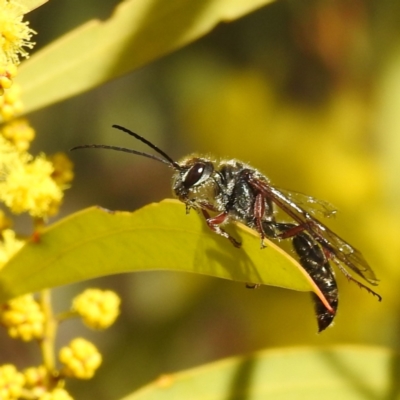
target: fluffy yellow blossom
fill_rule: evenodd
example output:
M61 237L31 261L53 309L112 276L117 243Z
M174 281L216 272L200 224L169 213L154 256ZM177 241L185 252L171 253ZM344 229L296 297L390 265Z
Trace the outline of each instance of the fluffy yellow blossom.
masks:
M59 356L60 362L65 365L62 372L65 376L74 377L80 379L88 379L92 378L96 370L100 365L102 361L102 357L95 346L88 341L82 338L76 338L71 341L69 345L60 349Z
M90 289L86 289L85 291L76 297L73 302L73 310L77 312L82 318L86 325L94 329L104 329L113 324L119 314L120 299L117 294L110 290Z
M68 158L66 154L62 152L58 152L53 155L46 158L51 161L53 165L54 171L52 175L53 180L61 187L64 188L67 184L73 180L74 176L73 169L73 165L72 161Z
M35 32L28 26L28 22L23 22L24 7L16 0L0 0L0 64L3 65L10 62L17 65L20 61L20 57L28 57L28 54L25 48L33 49L34 43L30 41L32 36Z
M0 182L4 180L6 173L13 168L18 164L22 162L25 163L31 160L31 156L25 152L20 154L12 143L4 138L1 134L0 136Z
M0 201L4 202L11 210L15 214L27 212L34 217L45 217L50 215L56 210L62 199L63 193L61 189L52 178L53 170L52 163L46 160L44 156L40 156L33 158L30 154L23 152L18 152L12 144L0 136Z
M23 118L19 118L11 121L7 123L0 128L0 133L8 140L13 143L18 151L27 151L30 145L30 142L34 139L35 135L35 131L29 123L27 119Z
M8 330L8 334L13 338L19 338L26 342L34 339L41 339L43 335L44 325L44 315L38 303L31 294L29 294L13 299L1 306L0 321Z
M20 248L24 245L23 241L17 239L14 231L10 229L5 229L1 234L2 240L0 240L0 270L4 266L15 253L20 250Z
M19 168L15 168L7 174L7 178L5 182L0 183L0 195L5 204L15 213L29 212L33 217L44 217L48 215L53 206L53 203L59 203L62 198L62 191L56 183L50 178L54 167L43 157L39 157L26 164L21 164Z
M20 398L21 391L24 384L24 377L22 373L18 372L14 365L10 364L7 364L0 367L0 400L12 400Z

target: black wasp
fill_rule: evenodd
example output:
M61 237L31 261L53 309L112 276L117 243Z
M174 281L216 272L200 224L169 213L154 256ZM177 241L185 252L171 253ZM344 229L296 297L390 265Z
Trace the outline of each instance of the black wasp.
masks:
M381 296L354 278L346 269L347 267L372 285L377 285L378 281L374 273L360 252L338 236L318 220L314 215L321 214L328 216L335 212L329 204L301 194L286 191L273 186L266 177L253 167L237 160L222 160L217 162L206 157L190 156L177 163L163 151L143 137L119 125L113 127L129 134L156 151L161 157L130 149L104 145L88 145L78 146L73 149L88 148L105 148L140 155L163 163L174 169L173 182L173 190L176 197L186 205L186 210L195 209L202 213L211 230L229 240L236 247L241 247L239 243L223 229L223 225L232 221L238 221L257 231L261 239L261 247L265 247L262 240L266 237L273 239L290 239L301 264L319 288L330 306L329 308L312 292L318 325L320 333L333 322L338 306L338 289L331 263L331 260L346 277L382 300ZM276 206L290 217L291 222L280 222L276 220Z

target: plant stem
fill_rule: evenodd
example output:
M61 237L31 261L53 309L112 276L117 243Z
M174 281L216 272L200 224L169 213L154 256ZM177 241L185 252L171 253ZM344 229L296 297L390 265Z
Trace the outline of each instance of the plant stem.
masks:
M60 323L68 319L79 317L79 314L75 311L68 310L68 311L63 312L55 316L56 321L59 323Z
M51 300L51 293L50 289L45 289L40 292L40 301L42 310L44 314L45 319L44 326L44 333L43 338L40 343L41 350L43 359L43 363L45 367L48 371L50 376L53 376L55 369L55 348L54 350L56 332L57 328L57 323L53 315Z

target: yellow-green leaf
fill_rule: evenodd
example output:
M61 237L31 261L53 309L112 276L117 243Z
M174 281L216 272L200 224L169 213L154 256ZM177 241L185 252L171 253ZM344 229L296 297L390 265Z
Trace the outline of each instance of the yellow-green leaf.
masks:
M45 229L37 239L29 241L9 262L0 272L0 302L23 294L101 276L126 272L153 270L169 270L196 273L248 283L273 285L301 291L309 291L313 290L321 295L306 273L295 260L273 243L268 243L266 248L261 251L259 238L254 231L244 226L232 226L232 234L242 241L242 248L236 248L227 240L211 232L203 218L195 212L186 215L184 205L176 200L167 200L149 205L135 212L111 212L95 206L72 215Z
M37 8L47 2L49 0L19 0L18 2L22 7L23 5L24 13L25 13L29 12Z
M153 383L126 397L122 400L201 400L205 399L210 400L232 399L239 400L292 400L296 399L317 400L337 400L398 399L397 366L400 361L399 356L385 349L350 346L338 346L326 349L284 349L260 352L253 355L224 360L179 373L162 376Z
M22 96L25 112L29 112L89 90L109 80L131 71L186 45L204 35L220 23L236 19L272 1L273 0L160 0L156 1L142 0L128 0L121 3L107 21L92 20L70 32L32 56L20 66L19 76L15 79L23 87Z

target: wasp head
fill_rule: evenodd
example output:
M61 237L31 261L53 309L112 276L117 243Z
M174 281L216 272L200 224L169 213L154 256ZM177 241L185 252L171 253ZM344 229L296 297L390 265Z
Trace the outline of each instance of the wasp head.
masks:
M188 157L178 163L180 167L175 173L173 177L173 191L177 198L189 206L196 208L196 206L206 202L208 203L215 196L216 182L214 176L214 163L208 159L196 157Z

